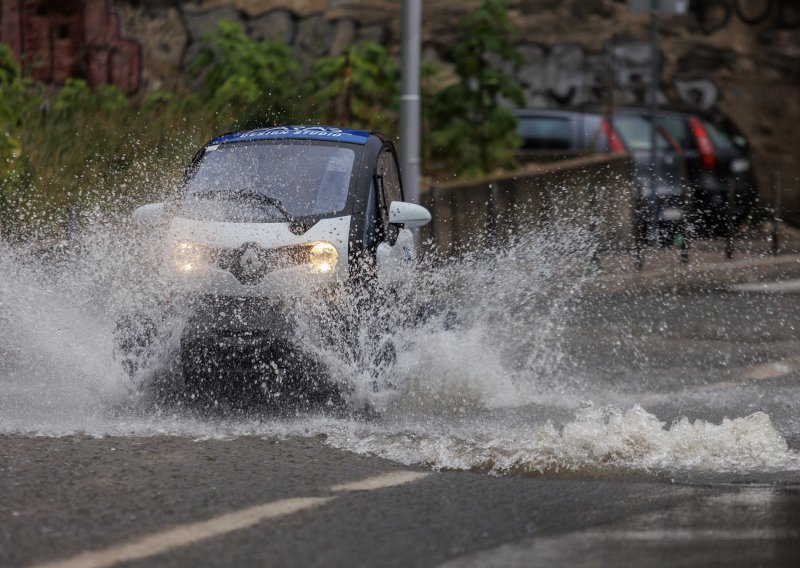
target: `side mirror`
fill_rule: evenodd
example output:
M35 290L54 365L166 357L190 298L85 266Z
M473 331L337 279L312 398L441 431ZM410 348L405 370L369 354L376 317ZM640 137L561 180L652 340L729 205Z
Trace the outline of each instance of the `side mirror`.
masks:
M402 224L409 228L421 227L431 221L431 213L424 207L412 203L397 201L392 201L389 207L389 223L394 224Z
M164 203L151 203L139 207L133 211L131 218L134 224L142 226L155 225L161 222L164 218Z

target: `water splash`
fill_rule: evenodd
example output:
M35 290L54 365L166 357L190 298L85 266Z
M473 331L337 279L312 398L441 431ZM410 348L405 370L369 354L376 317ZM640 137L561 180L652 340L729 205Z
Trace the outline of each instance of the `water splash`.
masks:
M407 464L422 463L434 468L482 471L498 474L516 473L537 474L587 470L593 472L604 469L656 471L747 472L771 472L800 469L800 458L791 451L766 414L759 412L743 418L725 419L719 425L700 420L692 421L685 418L669 426L637 405L625 412L614 410L583 410L560 428L551 423L509 426L498 422L467 425L426 424L422 428L397 431L384 427L340 428L328 433L328 443L354 452L378 456Z
M761 412L715 424L684 418L668 426L638 405L624 411L578 404L587 389L575 387L562 345L564 324L583 283L591 278L591 242L581 234L526 233L503 250L484 250L446 261L433 255L402 279L399 286L377 298L347 303L330 323L334 329L342 317L357 329L355 345L313 332L326 308L309 297L298 333L334 376L350 387L352 407L370 406L379 416L368 420L313 415L279 419L257 415L234 416L197 414L188 401L154 404L147 388L130 380L113 356L112 333L118 315L134 310L157 311L158 305L175 300L169 287L151 268L158 263L159 247L147 235L131 233L125 224L100 222L71 241L39 251L33 246L0 242L0 411L0 432L59 436L69 434L150 436L167 434L205 437L325 435L327 443L346 450L443 469L462 469L504 474L619 468L641 470L757 471L800 470L798 459L767 415ZM169 364L176 336L166 334L160 377L180 381ZM395 354L390 363L379 357L390 343Z

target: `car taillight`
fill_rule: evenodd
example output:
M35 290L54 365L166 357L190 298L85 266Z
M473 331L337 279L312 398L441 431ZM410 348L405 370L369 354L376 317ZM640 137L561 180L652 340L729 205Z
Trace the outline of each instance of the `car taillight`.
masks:
M699 118L695 117L689 117L688 122L693 136L697 146L701 162L705 168L710 170L715 167L717 158L713 144L708 133Z
M601 126L608 141L610 151L613 153L623 153L626 151L624 145L611 125L606 119L601 119Z

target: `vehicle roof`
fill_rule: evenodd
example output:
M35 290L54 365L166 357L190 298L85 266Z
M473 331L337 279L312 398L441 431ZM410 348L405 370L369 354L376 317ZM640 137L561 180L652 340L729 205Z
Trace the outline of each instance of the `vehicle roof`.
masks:
M558 117L565 117L581 115L601 115L610 113L617 114L650 115L650 107L641 105L622 105L613 107L605 107L597 105L582 105L577 107L565 109L539 108L520 108L514 110L514 114L519 117L542 115ZM659 106L656 113L662 116L681 116L694 115L703 117L724 116L722 112L717 109L707 110L674 105L672 106Z
M663 116L689 116L687 115L701 116L720 115L721 111L711 111L688 107L670 106L659 106L657 110L657 114ZM642 106L632 105L618 107L614 109L614 113L625 114L629 114L648 115L652 112L649 106Z
M575 109L563 109L541 108L520 108L513 111L515 115L519 117L534 116L546 116L561 117L578 116L592 114L592 112L587 112L586 110L577 108Z
M212 139L208 144L219 144L231 142L261 140L286 139L324 140L359 144L364 145L372 133L368 131L342 128L329 126L303 125L290 125L256 129L252 130L228 133Z

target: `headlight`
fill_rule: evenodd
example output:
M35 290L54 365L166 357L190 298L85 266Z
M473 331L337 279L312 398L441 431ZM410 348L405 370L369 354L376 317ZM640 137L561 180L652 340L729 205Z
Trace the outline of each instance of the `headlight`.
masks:
M314 270L322 274L327 274L332 273L338 260L338 252L335 246L328 242L320 242L313 245L309 250L309 263Z
M191 272L205 266L209 263L210 254L207 248L203 245L197 243L187 242L180 242L173 248L173 258L175 268L180 272Z

